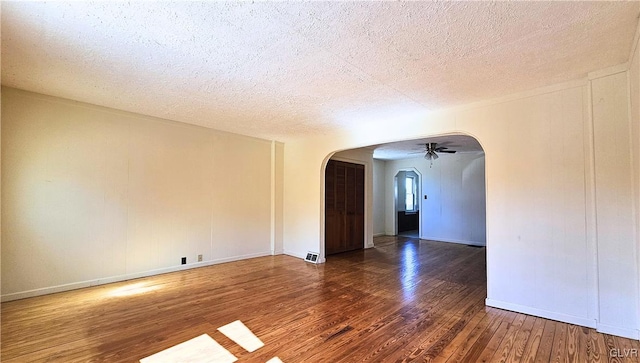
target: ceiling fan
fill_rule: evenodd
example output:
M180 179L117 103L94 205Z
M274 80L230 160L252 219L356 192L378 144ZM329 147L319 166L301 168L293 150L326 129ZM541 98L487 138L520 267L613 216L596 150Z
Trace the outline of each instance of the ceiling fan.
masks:
M439 148L437 143L426 143L424 144L419 144L425 146L425 153L424 158L428 160L434 160L438 159L438 157L437 153L456 153L456 151L452 150L447 150L448 148L449 147L441 146Z
M437 153L456 153L456 151L452 150L446 150L449 148L444 146L440 146L439 147L437 143L427 143L423 144L418 144L420 145L424 145L425 149L424 151L425 153L424 157L425 159L430 161L430 168L432 165L434 160L438 159L439 157Z

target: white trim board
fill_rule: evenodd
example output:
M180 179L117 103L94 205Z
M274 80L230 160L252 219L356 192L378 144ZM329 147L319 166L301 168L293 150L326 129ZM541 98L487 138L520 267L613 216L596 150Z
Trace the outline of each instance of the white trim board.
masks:
M285 249L283 252L284 255L288 255L289 256L298 258L303 259L306 257L306 253L300 253L288 250Z
M640 340L640 331L636 329L622 328L604 324L597 323L596 330L601 333L614 335L636 340Z
M128 274L110 277L102 278L67 284L60 285L14 293L2 295L0 301L4 302L50 294L112 283L125 281L168 273L180 271L223 263L237 261L258 257L271 256L271 251L231 257L189 264L175 266Z
M562 322L572 324L583 326L591 328L596 328L596 320L570 315L559 313L522 305L505 302L487 298L485 301L486 305L492 307L516 312Z
M620 64L606 68L591 72L588 75L588 80L591 81L596 79L610 76L618 73L627 72L629 68L629 63Z
M476 241L471 241L452 239L447 239L432 237L424 236L420 236L420 239L425 240L440 242L452 243L470 245L477 246L481 246L485 247L487 243L484 243Z

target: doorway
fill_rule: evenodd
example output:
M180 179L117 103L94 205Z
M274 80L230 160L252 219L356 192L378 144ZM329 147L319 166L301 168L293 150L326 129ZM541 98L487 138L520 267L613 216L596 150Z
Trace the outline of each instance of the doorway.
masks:
M421 202L420 197L421 181L420 174L413 170L401 170L395 176L394 184L395 186L395 195L396 235L414 238L420 238L420 206Z
M365 178L364 165L334 160L329 160L325 172L325 256L364 248L364 235L365 213L364 200Z

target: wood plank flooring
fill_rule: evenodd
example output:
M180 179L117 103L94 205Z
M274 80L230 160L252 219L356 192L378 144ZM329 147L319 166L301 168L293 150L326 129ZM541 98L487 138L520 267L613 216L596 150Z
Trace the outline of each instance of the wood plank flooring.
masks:
M57 294L3 303L0 359L4 362L136 362L140 359L205 333L209 335L243 362L264 362L276 356L286 363L305 362L638 362L638 357L611 357L612 348L618 356L640 347L639 342L599 333L594 330L484 306L486 296L485 249L402 237L378 237L375 248L330 256L326 264L316 266L288 256L263 257ZM266 344L250 354L215 329L239 319Z

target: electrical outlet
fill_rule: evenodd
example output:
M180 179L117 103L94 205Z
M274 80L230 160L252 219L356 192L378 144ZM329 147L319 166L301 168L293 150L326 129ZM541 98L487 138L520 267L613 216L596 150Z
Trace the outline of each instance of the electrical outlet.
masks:
M203 256L204 255L200 254L197 256L197 260L198 262L202 262L203 260Z
M187 263L187 259L186 257L182 257L181 260L181 264L183 265Z

